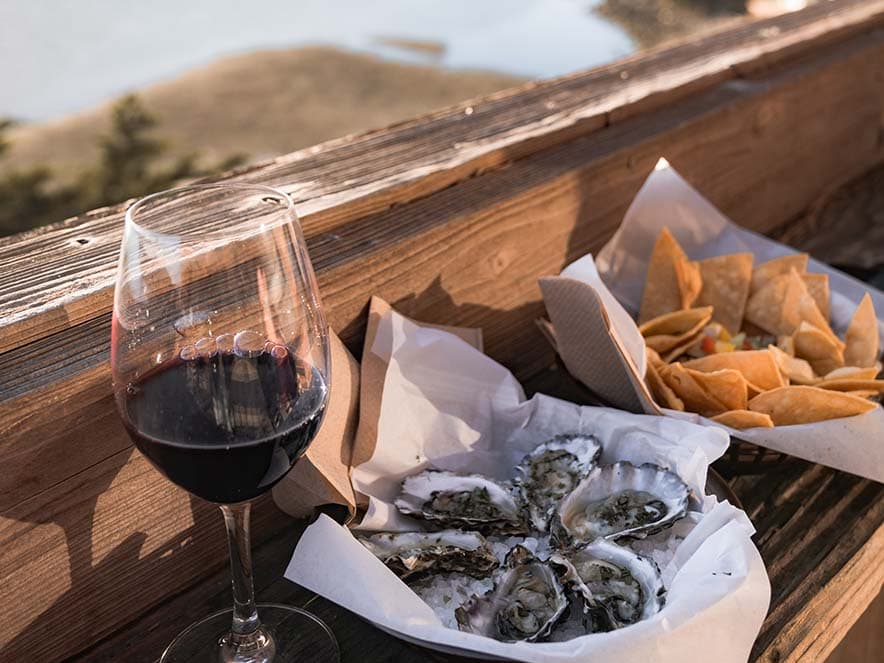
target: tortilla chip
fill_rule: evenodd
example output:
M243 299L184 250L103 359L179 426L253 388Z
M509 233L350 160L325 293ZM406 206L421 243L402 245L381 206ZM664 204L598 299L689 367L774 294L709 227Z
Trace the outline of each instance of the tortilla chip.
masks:
M768 390L759 387L751 382L747 381L747 398L750 400L761 393Z
M658 353L654 350L646 346L645 351L649 364L653 364L655 367L659 367L660 365L664 364L664 362Z
M753 271L750 288L750 295L758 291L769 281L778 276L788 274L793 268L797 273L802 274L806 272L808 258L807 254L799 253L782 256L758 265Z
M881 395L878 391L872 390L856 390L858 391L853 391L843 392L845 393L862 398L876 398Z
M766 332L775 335L789 335L794 331L794 327L783 321L782 310L789 284L788 275L780 274L770 279L750 295L746 305L745 314L746 320Z
M874 379L880 373L881 369L880 364L876 363L873 367L863 368L855 366L846 366L835 369L821 378L825 380L850 378L857 379Z
M640 325L639 329L643 336L670 335L682 335L698 326L702 327L711 319L713 311L711 307L702 307L676 311L656 317Z
M843 392L858 391L872 391L878 393L884 393L884 380L866 379L856 379L847 378L843 379L822 380L814 385L819 388Z
M858 415L877 408L875 403L849 394L822 389L811 386L788 386L768 391L752 399L748 406L751 411L768 413L776 426L808 423Z
M682 283L685 277L685 270L682 264L688 262L687 256L667 228L664 228L658 237L649 259L646 280L640 307L638 320L640 324L659 316L683 308Z
M792 383L802 385L810 385L817 381L817 377L814 373L812 368L807 361L790 355L778 347L773 345L769 345L768 349L777 363L782 374Z
M711 318L712 311L710 307L677 311L659 316L641 325L639 329L645 338L646 346L662 354L667 354L674 348L686 345L690 347L692 341L701 331Z
M729 369L706 373L683 367L679 362L660 367L659 371L662 379L682 401L686 410L710 417L728 410L745 409L748 402L746 380L738 371Z
M711 418L711 420L734 429L740 430L759 427L770 428L774 426L773 421L770 416L764 413L747 410L735 410L722 413Z
M663 361L668 364L679 358L683 355L688 353L690 349L698 344L701 340L702 332L698 332L697 334L684 340L683 342L670 349L663 357Z
M698 262L702 288L696 300L696 306L712 306L714 310L712 319L720 323L732 335L737 334L740 330L747 301L752 274L753 257L751 253L739 253L710 258Z
M825 320L830 321L830 297L829 278L827 274L821 273L804 273L800 275L809 293L817 305Z
M875 365L879 355L879 340L876 316L870 294L867 292L863 297L848 327L845 338L846 342L844 357L846 363L853 366L868 367Z
M700 269L697 262L690 261L684 259L676 262L676 272L678 277L681 296L681 307L685 309L690 308L693 306L702 288L702 279Z
M780 387L787 386L773 353L766 350L724 352L710 355L684 363L685 368L708 372L726 369L733 369L741 373L754 390L759 392Z
M647 367L646 380L656 402L661 406L680 411L684 411L684 403L675 393L663 380L658 371L657 365L649 360Z
M784 310L795 311L789 315L795 315L789 322L794 322L796 329L804 322L808 323L818 328L824 333L843 351L844 343L835 335L830 326L828 317L824 317L800 275L793 270L788 276L789 280Z
M792 357L795 357L795 352L794 343L791 335L787 335L783 336L779 336L777 340L777 347L785 353Z
M645 338L646 346L663 355L663 362L668 363L667 357L673 348L680 348L684 346L691 347L696 337L696 334L686 338L670 336L670 335L653 336Z
M775 276L749 298L746 308L745 318L770 333L778 336L794 334L801 322L807 322L816 327L832 339L837 345L842 344L832 331L827 320L820 311L799 274L793 270L788 273Z
M792 335L796 356L807 360L815 372L820 375L825 375L844 365L844 356L843 349L821 330L806 322L802 322L797 331Z

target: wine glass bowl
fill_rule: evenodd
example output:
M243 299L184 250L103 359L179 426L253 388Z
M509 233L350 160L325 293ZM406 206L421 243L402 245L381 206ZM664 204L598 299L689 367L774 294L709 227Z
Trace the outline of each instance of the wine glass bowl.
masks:
M172 482L199 497L222 505L228 531L233 572L234 610L191 627L170 646L162 660L278 661L289 660L283 652L294 650L281 625L289 632L299 619L315 632L300 640L329 637L324 625L305 613L277 606L267 612L284 612L275 625L260 619L254 603L248 545L249 500L265 493L286 474L310 444L322 422L330 385L328 333L313 272L291 199L278 190L251 184L211 184L185 187L147 196L127 211L117 275L112 325L111 360L116 403L125 427L141 453Z

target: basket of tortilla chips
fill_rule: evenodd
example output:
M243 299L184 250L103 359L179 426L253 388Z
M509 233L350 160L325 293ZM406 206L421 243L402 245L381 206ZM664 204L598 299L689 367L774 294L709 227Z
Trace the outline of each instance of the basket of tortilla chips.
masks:
M734 225L664 163L660 164L635 199L617 233L595 259L589 254L566 268L560 276L540 279L558 352L569 371L595 393L622 408L690 418L729 429L735 442L730 453L734 474L793 455L884 481L884 453L879 442L884 432L880 348L884 325L875 314L884 312L884 294L785 246Z
M657 403L674 410L694 412L736 430L808 423L858 415L877 408L884 386L884 380L876 379L880 371L877 320L870 294L865 295L857 308L842 340L832 329L829 319L829 275L807 271L808 254L795 253L754 265L752 253L732 253L691 262L670 232L663 228L652 251L638 317L639 329L645 341L648 361L645 379ZM769 461L780 460L781 454L743 443L732 451L732 459L752 462L756 453Z
M879 372L877 323L870 294L865 294L841 340L831 328L828 317L829 299L828 274L807 273L807 254L789 254L754 267L752 253L732 254L691 262L666 228L662 231L652 253L638 320L649 358L646 379L657 402L675 410L694 412L736 429L807 423L862 414L877 407L876 401L884 390L884 380L875 379Z

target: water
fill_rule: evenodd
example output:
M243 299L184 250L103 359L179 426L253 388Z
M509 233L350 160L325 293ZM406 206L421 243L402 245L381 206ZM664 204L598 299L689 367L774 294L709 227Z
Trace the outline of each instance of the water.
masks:
M156 0L140 3L97 0L51 3L28 0L2 0L0 7L0 115L33 121L51 119L78 111L224 56L264 48L284 48L310 44L330 44L398 60L430 62L449 68L489 69L529 77L550 77L611 61L632 52L636 45L622 29L591 12L600 0L279 0L229 0ZM383 37L423 40L444 44L444 52L436 55L392 47L378 40Z

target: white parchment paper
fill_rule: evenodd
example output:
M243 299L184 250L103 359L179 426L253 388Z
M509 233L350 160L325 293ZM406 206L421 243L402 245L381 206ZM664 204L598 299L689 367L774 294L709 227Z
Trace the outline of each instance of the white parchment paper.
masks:
M629 208L619 229L594 260L596 271L591 268L592 255L585 256L564 270L562 275L586 282L596 288L606 305L613 298L633 313L637 312L644 286L648 259L662 227L668 227L691 259L702 259L733 252L752 252L757 264L795 251L791 248L738 226L729 220L686 182L665 160L661 160L646 181ZM778 451L884 483L884 409L879 408L863 415L809 424L729 431L736 437ZM829 274L832 324L836 332L843 334L864 292L870 292L878 317L879 336L884 347L884 293L812 258L807 271ZM644 344L635 342L640 335L633 319L619 307L608 311L614 332L637 362L644 359ZM664 410L670 416L712 426L721 426L695 414Z
M370 497L370 507L361 529L406 530L419 528L420 524L398 515L392 503L402 477L430 466L509 479L512 468L526 453L556 433L580 432L597 434L603 445L602 461L652 462L672 468L702 497L708 464L725 451L729 440L724 431L664 417L633 415L605 408L583 407L539 394L527 402L520 386L506 369L448 332L419 327L391 311L382 318L372 352L389 361L383 392L376 451L369 461L353 469L354 488ZM680 545L672 562L662 571L670 586L664 609L654 617L619 631L581 637L564 643L505 643L444 627L427 605L343 528L324 516L303 533L285 576L405 639L446 651L531 662L590 661L594 663L687 663L713 660L718 663L745 662L769 605L770 587L763 563L750 538L754 530L745 513L729 504L707 497L696 500L695 508L702 512L697 526Z

